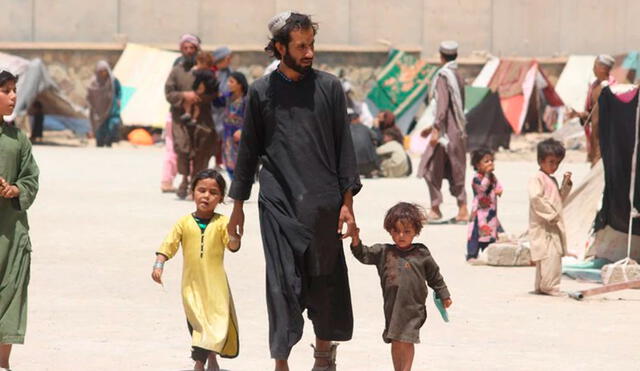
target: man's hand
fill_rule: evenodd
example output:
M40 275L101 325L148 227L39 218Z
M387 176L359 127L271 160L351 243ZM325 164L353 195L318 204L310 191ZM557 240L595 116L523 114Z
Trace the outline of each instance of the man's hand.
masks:
M421 131L420 135L424 138L427 138L432 131L432 126Z
M239 240L243 236L244 220L245 218L243 208L243 201L236 200L234 203L234 206L227 228L228 233L230 237Z
M187 91L182 93L184 102L188 104L195 104L200 102L201 100L199 96L193 91Z
M355 218L353 212L353 195L351 189L344 194L343 199L343 204L340 210L337 233L340 234L342 239L345 239L349 237L353 237L356 229L356 225ZM346 222L347 226L347 230L346 233L342 234L343 227Z
M439 138L439 131L435 128L433 128L431 132L431 137L429 143L432 147L435 147L437 145Z

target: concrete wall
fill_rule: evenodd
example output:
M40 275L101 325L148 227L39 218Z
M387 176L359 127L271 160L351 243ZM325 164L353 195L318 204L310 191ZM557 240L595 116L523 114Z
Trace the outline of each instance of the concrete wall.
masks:
M320 25L318 44L330 48L359 47L372 48L380 45L376 40L385 39L402 48L421 49L424 55L433 56L441 39L457 39L463 56L482 50L501 56L545 56L575 54L620 53L640 48L640 33L635 28L640 12L640 0L601 1L597 0L286 0L0 0L3 10L0 15L3 42L112 42L124 34L131 42L174 44L181 33L196 32L209 45L229 44L249 50L257 50L265 44L267 37L266 23L275 13L292 8L313 14Z

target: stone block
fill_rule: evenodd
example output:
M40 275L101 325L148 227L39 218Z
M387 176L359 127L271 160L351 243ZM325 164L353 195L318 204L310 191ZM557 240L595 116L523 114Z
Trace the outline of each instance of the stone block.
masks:
M487 265L496 266L531 266L531 256L529 248L518 243L510 242L505 243L494 243L490 245L485 249L484 253Z
M640 280L640 266L635 261L631 260L628 264L608 264L603 267L601 271L601 275L604 285L624 282L634 280Z

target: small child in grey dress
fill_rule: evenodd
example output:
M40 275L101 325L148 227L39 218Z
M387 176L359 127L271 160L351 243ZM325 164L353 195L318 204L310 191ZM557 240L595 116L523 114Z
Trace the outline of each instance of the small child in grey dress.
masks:
M447 309L452 303L449 292L437 265L426 246L419 243L413 243L413 239L419 234L426 220L425 212L417 205L401 202L390 209L385 216L384 225L385 230L390 233L394 244L377 244L370 246L363 245L357 229L351 243L351 249L354 256L363 264L376 265L378 272L384 300L385 328L383 334L383 341L392 344L392 355L395 371L410 370L413 359L414 344L419 342L419 332L427 317L425 304L428 292L427 285L433 289Z

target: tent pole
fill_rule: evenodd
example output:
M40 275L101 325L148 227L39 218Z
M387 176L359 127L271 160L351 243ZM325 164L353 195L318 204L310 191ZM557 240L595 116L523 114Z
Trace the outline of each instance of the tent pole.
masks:
M625 264L629 262L631 250L633 219L639 216L638 210L636 210L634 206L635 198L636 173L638 150L638 138L640 131L640 98L639 96L636 110L635 127L635 131L634 135L635 137L634 150L632 159L630 188L629 193L630 205L630 209L627 244L627 254ZM640 90L636 93L640 95Z

